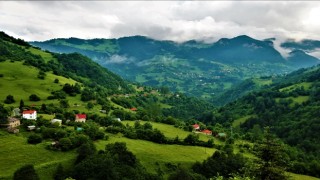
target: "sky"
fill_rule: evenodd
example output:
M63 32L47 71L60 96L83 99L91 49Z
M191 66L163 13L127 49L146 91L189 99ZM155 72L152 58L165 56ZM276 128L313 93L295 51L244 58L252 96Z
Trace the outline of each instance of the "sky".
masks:
M320 40L320 2L316 1L311 1L307 2L303 1L0 1L0 31L3 31L14 37L21 38L27 41L41 41L56 38L63 38L74 37L87 39L98 38L117 38L126 36L141 35L160 40L170 40L181 42L193 39L208 42L214 42L221 38L231 38L236 36L245 34L260 40L267 38L288 39L298 40L305 39L313 39Z

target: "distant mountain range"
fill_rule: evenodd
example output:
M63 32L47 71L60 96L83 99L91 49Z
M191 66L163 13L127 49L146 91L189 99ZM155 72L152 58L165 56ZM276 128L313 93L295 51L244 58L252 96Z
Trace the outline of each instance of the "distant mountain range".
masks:
M209 44L192 40L182 43L178 43L171 41L161 41L142 36L125 37L117 39L92 39L88 40L75 38L60 39L54 39L42 42L30 42L30 44L41 48L47 50L60 53L66 53L77 52L87 56L108 69L131 81L153 86L164 86L169 87L172 91L176 91L204 98L210 99L248 78L278 74L285 74L297 69L315 65L320 62L317 58L307 54L307 50L293 43L282 44L283 48L291 49L289 57L285 58L274 48L273 39L261 40L257 40L245 35L242 35L231 39L223 38L214 43Z

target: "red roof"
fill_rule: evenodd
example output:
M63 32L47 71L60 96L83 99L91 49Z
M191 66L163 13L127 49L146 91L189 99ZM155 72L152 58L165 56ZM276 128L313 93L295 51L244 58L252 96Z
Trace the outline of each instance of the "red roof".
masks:
M132 108L129 110L133 111L137 111L137 108Z
M76 114L76 118L81 119L86 119L86 114Z
M207 134L212 134L212 131L206 129L201 132Z
M22 114L32 114L37 111L33 110L26 110L22 112L24 113Z
M200 126L197 124L193 124L195 125L191 125L196 129L198 129Z

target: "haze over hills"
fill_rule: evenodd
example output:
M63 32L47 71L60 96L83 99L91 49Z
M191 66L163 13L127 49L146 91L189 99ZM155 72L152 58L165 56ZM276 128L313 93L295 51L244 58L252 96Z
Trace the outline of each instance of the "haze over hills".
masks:
M307 67L320 63L319 59L309 55L302 49L297 50L293 49L288 58L283 57L274 47L272 39L262 40L257 40L245 35L241 35L231 39L223 38L214 43L209 44L195 41L189 41L182 43L178 43L171 41L161 41L142 36L125 37L117 39L92 39L88 40L75 38L61 39L54 39L42 42L29 42L33 45L50 51L62 53L78 52L91 58L95 61L126 79L147 85L156 86L167 86L173 91L181 92L191 95L210 99L244 80L251 77L266 76L278 74L285 74L302 67Z

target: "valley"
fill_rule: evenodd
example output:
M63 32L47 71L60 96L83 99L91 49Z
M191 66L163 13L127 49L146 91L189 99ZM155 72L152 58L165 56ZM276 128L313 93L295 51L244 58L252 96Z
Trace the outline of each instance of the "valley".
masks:
M0 156L0 179L12 179L23 165L32 164L40 179L72 178L81 179L108 177L112 179L123 178L148 179L176 179L179 175L193 179L225 178L254 179L260 176L258 167L265 161L271 161L279 171L270 170L276 178L291 176L296 179L316 179L320 177L319 137L319 79L320 65L291 72L294 68L286 64L278 53L276 63L270 63L264 56L258 65L255 61L248 63L242 54L243 46L239 49L236 45L249 39L269 52L277 52L269 46L270 42L254 40L245 36L232 39L222 39L213 46L189 42L180 46L197 47L199 51L187 52L178 48L173 42L159 42L142 37L126 38L119 40L95 40L96 45L84 44L84 40L71 38L67 41L78 46L72 47L111 53L125 51L125 45L142 50L127 49L127 54L144 57L145 61L139 61L136 69L123 64L116 69L137 74L134 78L137 82L128 81L100 65L87 57L77 53L64 54L44 51L23 41L1 33L0 46L0 125L7 126L10 118L17 118L21 123L16 134L9 133L5 127L0 128L0 154L10 154L10 156ZM221 45L235 42L234 49L224 52L229 56L215 55L225 60L213 61L203 58L198 53L202 51L221 51ZM37 111L37 120L22 118L15 111L22 113L28 110ZM183 55L155 55L149 51L170 51L168 50L184 51ZM281 158L263 159L262 153L265 148ZM239 54L239 64L227 62ZM215 102L221 106L213 106L212 93L217 96ZM65 40L56 40L58 45L65 45ZM141 42L148 42L147 49L141 47ZM50 121L54 119L61 120L61 125ZM239 52L230 58L229 51ZM147 74L141 73L140 65ZM286 161L283 165L278 159ZM79 120L79 114L85 120ZM35 126L32 131L29 126ZM185 56L196 57L190 59Z

